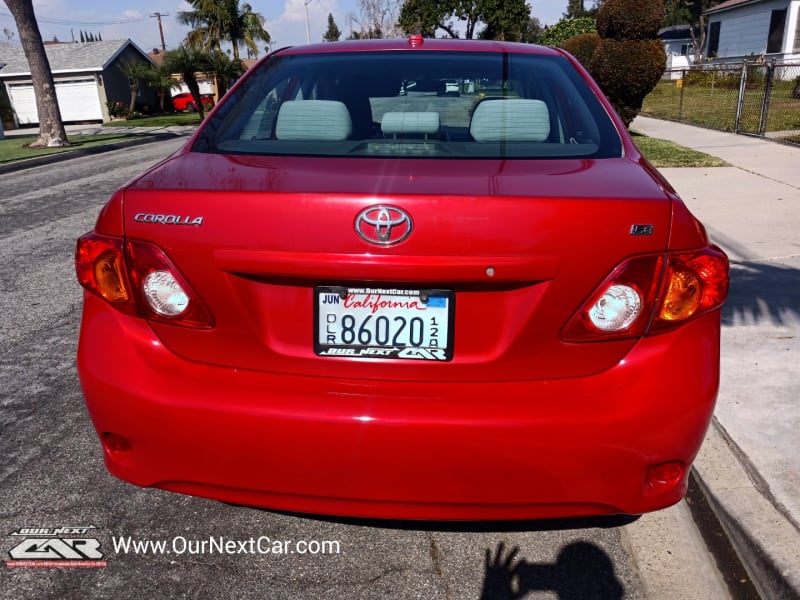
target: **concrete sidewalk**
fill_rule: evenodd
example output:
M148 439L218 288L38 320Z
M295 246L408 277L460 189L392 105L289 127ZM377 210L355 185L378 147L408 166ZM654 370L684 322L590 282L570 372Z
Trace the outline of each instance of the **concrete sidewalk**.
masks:
M100 123L90 124L73 124L65 125L65 129L68 136L91 135L126 133L140 133L155 134L170 133L178 135L185 135L192 132L197 129L196 125L183 126L181 125L150 127L137 127L126 121L119 121L120 125L113 127L103 127ZM5 138L9 138L38 135L38 127L29 127L7 130L4 131Z
M704 222L713 241L724 248L732 260L731 291L723 313L722 376L714 423L694 467L704 491L765 598L800 598L800 148L671 122L639 117L630 128L652 137L670 140L724 159L731 167L661 170L693 212Z

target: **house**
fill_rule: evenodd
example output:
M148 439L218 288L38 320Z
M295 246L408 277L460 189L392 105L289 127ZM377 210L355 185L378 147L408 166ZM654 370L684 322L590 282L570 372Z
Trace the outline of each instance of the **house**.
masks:
M666 71L672 79L677 79L681 77L681 69L688 69L694 64L695 52L694 41L692 37L691 25L686 24L666 27L659 30L658 36L664 45L667 58Z
M197 73L196 76L201 94L212 94L216 97L216 92L213 79L209 74L203 73ZM177 83L176 88L171 91L172 96L182 93L191 93L188 87L183 81L180 75L176 73L172 75ZM151 61L160 66L164 63L165 51L155 48L147 54Z
M727 0L704 12L708 25L706 40L705 56L717 62L739 62L755 59L783 62L790 61L800 61L800 0Z
M46 44L45 49L54 79L60 111L64 122L110 121L106 102L120 101L126 104L131 100L131 82L119 67L125 62L134 61L151 62L147 55L130 40ZM30 125L38 123L38 115L28 63L21 47L0 46L0 63L6 63L0 70L0 85L4 86L13 109L17 125ZM158 102L156 92L148 87L144 82L140 82L139 93L141 103L156 106Z

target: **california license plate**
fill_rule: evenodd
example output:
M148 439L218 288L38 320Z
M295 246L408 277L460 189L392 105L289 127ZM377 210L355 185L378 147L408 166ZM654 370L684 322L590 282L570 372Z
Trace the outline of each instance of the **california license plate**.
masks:
M352 287L317 287L315 291L315 353L322 356L427 360L432 361L449 361L452 357L454 294L450 290L413 290Z

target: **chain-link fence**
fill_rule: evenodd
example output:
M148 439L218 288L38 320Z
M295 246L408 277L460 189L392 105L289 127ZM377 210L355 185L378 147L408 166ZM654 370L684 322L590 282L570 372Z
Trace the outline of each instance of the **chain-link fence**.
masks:
M722 130L777 139L789 143L800 144L800 64L776 63L743 63L745 64L708 65L687 69L669 71L645 100L641 114L695 124Z

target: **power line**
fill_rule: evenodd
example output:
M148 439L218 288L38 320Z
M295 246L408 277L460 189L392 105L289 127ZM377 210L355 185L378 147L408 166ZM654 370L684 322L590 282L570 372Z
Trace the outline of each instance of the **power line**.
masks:
M147 17L115 21L92 22L86 21L78 21L54 18L44 17L37 15L36 20L40 22L61 25L120 25L141 22L145 21ZM0 16L14 17L9 12L0 11Z

